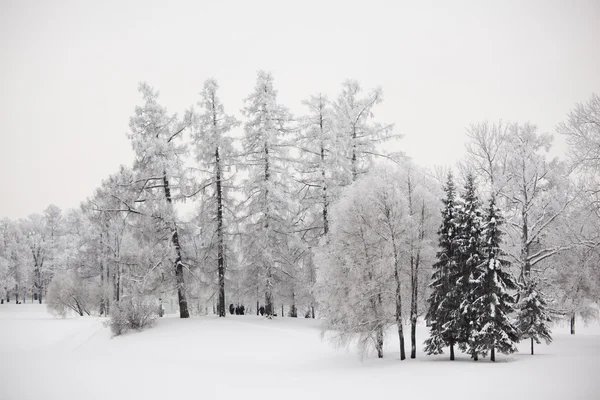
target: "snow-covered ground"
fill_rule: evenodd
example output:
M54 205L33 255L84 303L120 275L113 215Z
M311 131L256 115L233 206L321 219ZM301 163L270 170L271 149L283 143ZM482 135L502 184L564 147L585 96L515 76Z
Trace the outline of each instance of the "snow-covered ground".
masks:
M361 362L355 351L336 349L320 338L319 320L279 318L270 321L254 316L203 317L186 320L170 317L160 319L155 327L145 331L112 338L103 318L91 317L55 318L46 313L44 305L0 305L0 400L169 399L369 399L386 398L433 399L600 399L600 327L579 325L577 335L570 336L567 326L555 329L555 342L549 346L539 345L535 357L528 354L528 342L520 345L521 353L509 356L499 355L496 364L485 360L474 362L462 354L453 363L446 356L425 356L420 345L416 360L399 361L397 339L390 331L383 361L369 356ZM418 333L419 344L425 339L426 330L423 326Z

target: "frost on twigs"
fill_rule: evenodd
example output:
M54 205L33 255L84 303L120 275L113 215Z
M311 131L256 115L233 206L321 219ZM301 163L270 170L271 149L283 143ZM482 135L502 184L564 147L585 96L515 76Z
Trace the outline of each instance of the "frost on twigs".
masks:
M115 308L111 315L109 326L114 336L120 335L130 330L140 330L152 326L155 321L158 314L158 307L153 301L142 298L128 298L120 302Z

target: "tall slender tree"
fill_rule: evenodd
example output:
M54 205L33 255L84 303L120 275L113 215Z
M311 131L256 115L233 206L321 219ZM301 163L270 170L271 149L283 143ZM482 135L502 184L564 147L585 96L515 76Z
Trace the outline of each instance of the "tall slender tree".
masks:
M291 207L291 183L289 145L284 141L291 131L290 124L291 116L288 110L277 102L277 93L273 85L273 77L270 73L259 71L255 89L246 100L243 112L247 119L244 125L244 163L248 171L248 176L245 182L246 199L241 203L244 210L243 218L245 229L244 253L248 272L252 275L256 286L264 288L265 310L267 317L272 317L274 313L273 289L278 261L287 247L284 242L288 240L289 222L292 216Z
M230 228L227 222L232 218L226 218L226 212L231 214L232 206L232 201L227 194L227 190L231 183L231 176L226 176L232 165L233 146L230 131L240 123L232 116L225 114L224 107L217 95L218 85L214 79L205 81L199 104L204 110L196 116L195 125L195 141L197 158L201 165L201 169L207 177L200 185L204 188L210 188L211 195L203 200L210 202L214 210L209 212L211 216L208 220L214 220L216 224L214 228L216 235L216 259L218 279L218 295L217 312L220 317L226 317L225 285L226 236ZM208 209L205 205L204 210Z
M131 133L129 134L135 154L135 160L133 169L136 175L134 183L140 196L135 200L135 204L142 204L145 209L144 213L169 231L174 255L173 267L175 275L180 313L181 318L189 318L184 273L184 264L177 217L174 207L174 203L185 195L186 181L184 162L184 157L187 152L186 147L182 140L183 132L189 127L190 123L188 115L182 121L176 114L168 115L166 108L158 103L159 92L142 82L139 86L139 91L143 99L143 105L136 107L134 116L130 120ZM128 211L140 213L131 204L127 204Z

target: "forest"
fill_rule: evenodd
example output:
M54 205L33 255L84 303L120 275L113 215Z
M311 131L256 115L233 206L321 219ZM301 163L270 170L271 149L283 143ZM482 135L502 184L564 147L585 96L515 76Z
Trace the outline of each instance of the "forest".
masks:
M219 100L219 83L209 78L200 91L197 104L173 114L160 102L159 91L145 83L139 85L140 101L130 117L128 138L136 156L132 165L119 165L77 209L62 210L54 204L22 220L0 220L0 294L3 302L47 304L48 310L59 317L69 314L109 316L113 334L144 328L165 313L176 313L182 318L211 314L224 317L234 313L259 314L269 318L291 317L323 319L323 336L343 346L357 342L362 353L374 352L382 358L386 330L397 330L401 359L416 357L417 349L424 346L428 354L463 351L475 359L516 351L515 343L527 339L534 355L534 343L552 342L552 321L568 320L573 335L578 323L598 318L600 306L600 97L594 94L566 112L553 134L540 132L533 121L476 121L466 127L466 155L457 165L428 169L414 163L408 153L387 151L389 143L403 141L391 122L378 121L376 110L384 100L382 88L366 89L354 80L346 80L332 97L319 92L306 98L302 115L295 115L279 102L273 74L259 70L254 90L245 98L241 120ZM562 157L550 158L554 134L565 138L567 147ZM430 328L430 338L416 338L416 326L423 321Z

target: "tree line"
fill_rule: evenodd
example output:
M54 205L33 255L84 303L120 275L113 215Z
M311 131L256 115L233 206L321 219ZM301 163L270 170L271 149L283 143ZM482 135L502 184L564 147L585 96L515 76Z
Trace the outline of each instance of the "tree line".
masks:
M411 358L417 355L416 325L424 317L432 332L425 349L432 354L455 346L473 356L514 351L514 342L523 337L539 339L550 340L549 319L568 318L574 334L576 319L596 316L599 292L600 192L600 101L597 95L575 107L555 130L566 137L570 153L563 159L549 159L552 138L529 123L484 122L467 128L467 154L451 175L447 169L428 170L414 164L406 154L385 152L385 143L398 137L392 125L379 122L373 113L383 100L382 89L364 91L356 81L346 80L334 101L321 92L304 100L305 114L296 118L278 99L272 74L259 70L255 87L245 100L241 120L227 113L218 95L219 86L213 79L206 80L197 104L178 116L159 103L159 92L143 82L138 86L142 101L134 110L128 135L135 154L133 166L120 166L79 208L64 212L54 205L21 221L1 220L0 282L5 300L47 302L56 313L115 315L127 305L173 300L181 318L210 313L225 317L231 305L267 315L325 317L327 333L344 345L357 339L363 351L373 349L382 357L386 329L397 326L401 360L405 358L403 325L410 324ZM184 217L177 204L192 201L195 211ZM459 195L455 185L465 186Z

